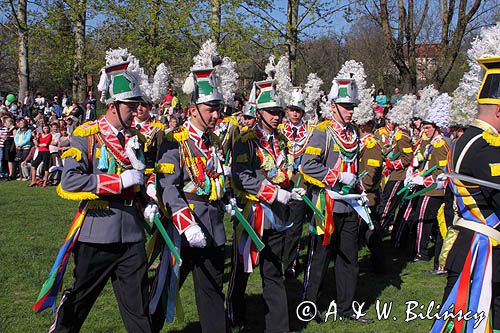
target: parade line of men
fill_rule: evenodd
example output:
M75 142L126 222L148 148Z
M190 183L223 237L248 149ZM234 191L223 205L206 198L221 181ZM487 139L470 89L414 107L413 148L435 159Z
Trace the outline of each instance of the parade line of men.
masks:
M240 119L229 114L236 89L235 64L227 58L221 59L212 41L206 41L182 89L189 97L189 120L171 130L149 117L150 106L163 95L166 82L149 82L135 57L123 49L108 51L99 86L107 112L97 120L80 125L73 133L72 147L63 154L64 168L57 193L65 199L81 201L64 243L33 308L38 312L56 305L64 271L72 253L75 264L73 285L63 292L50 332L78 332L109 278L127 332L158 332L182 312L178 292L191 271L197 308L202 332L227 332L246 328L245 293L249 276L258 265L261 278L266 332L290 332L290 325L285 278L296 279L301 265L304 273L303 300L319 301L330 260L334 260L335 298L340 317L369 325L374 320L356 316L352 309L359 274L358 253L360 244L368 244L375 272L386 271L382 238L390 233L393 246L407 248L415 261L436 260L431 274L449 274L443 304L452 302L462 309L487 309L490 318L485 329L500 329L500 273L498 259L500 192L500 57L478 59L486 71L478 95L479 113L469 126L449 124L451 99L446 93L432 97L421 115L415 116L416 96L405 95L387 117L387 126L375 131L369 91L361 64L349 61L334 79L327 99L318 92L323 81L311 73L304 88L293 87L283 68L289 68L285 56L276 63L272 56L266 70L267 80L255 82ZM226 234L232 235L231 269L227 294L223 294ZM432 330L453 329L459 331L468 322L436 321ZM308 225L307 261L299 264L303 226ZM442 129L455 125L453 143L442 135ZM224 230L224 214L232 216L232 231ZM154 279L149 282L147 272L152 263L157 263ZM429 241L433 235L436 251L430 254ZM419 130L416 136L409 132L412 124ZM324 321L319 311L314 319L320 323ZM167 75L154 75L165 80Z

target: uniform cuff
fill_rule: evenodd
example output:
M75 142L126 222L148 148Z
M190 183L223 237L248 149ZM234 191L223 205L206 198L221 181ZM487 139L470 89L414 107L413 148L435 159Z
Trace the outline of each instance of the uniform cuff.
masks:
M333 169L329 169L322 182L331 187L333 187L335 184L338 178L338 171L337 171Z
M257 194L257 198L260 200L270 204L271 203L276 199L278 187L272 184L268 181L267 180L262 183L262 184Z
M179 210L172 214L172 221L174 225L180 234L184 233L185 230L196 223L191 211L188 207Z
M423 179L423 184L426 188L433 184L434 184L434 180L432 176L428 176Z
M113 195L120 194L122 188L120 177L118 174L99 174L95 177L97 177L97 185L96 194L101 195Z

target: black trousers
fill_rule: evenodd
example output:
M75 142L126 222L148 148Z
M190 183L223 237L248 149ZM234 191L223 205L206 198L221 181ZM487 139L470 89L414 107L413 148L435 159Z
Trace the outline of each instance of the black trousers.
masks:
M380 221L383 230L387 230L388 226L393 225L395 217L395 212L396 208L399 203L401 196L397 196L397 192L404 186L403 181L389 180L385 186L381 196L381 202L379 206L380 209L379 214L381 216Z
M428 245L431 235L435 235L436 243L435 241L434 262L434 268L437 269L439 265L439 257L443 243L443 239L439 231L437 217L438 210L444 201L444 197L434 196L421 196L419 199L418 204L415 208L416 225L415 236L415 251L417 256L421 256L425 259L430 259L432 255L431 251L428 247Z
M493 323L492 328L496 330L500 330L500 282L492 282L492 301L491 306ZM444 304L457 280L458 280L460 273L451 271L448 271L447 279L447 283L445 287L444 292L443 299L441 304ZM487 317L483 320L489 320Z
M55 321L48 332L78 332L82 326L95 301L110 278L123 322L128 332L151 332L150 321L148 313L147 290L147 263L146 254L143 242L131 243L95 244L78 242L75 246L74 253L75 266L74 273L75 282L72 288L65 291L57 311Z
M181 288L190 272L193 272L194 293L202 332L219 332L223 333L227 331L226 318L224 307L223 282L224 266L224 246L201 248L182 247L181 251L182 263L180 270L180 275L179 288ZM165 320L165 310L161 301L156 311L152 318L154 332L159 332L163 327Z
M300 249L300 241L302 234L303 227L306 217L306 205L304 201L293 200L289 204L290 215L289 216L289 221L293 222L293 224L286 232L284 249L283 258L283 266L285 272L290 271L296 273L296 269L298 257Z
M285 232L278 232L274 230L265 230L262 237L265 247L259 254L260 275L262 280L263 296L265 304L265 322L266 332L284 332L289 331L289 324L287 298L283 277L282 264L281 260L282 256L285 237ZM244 272L243 263L238 259L237 244L233 243L233 249L232 268L228 290L227 305L228 317L232 325L240 325L244 323L246 307L244 298L249 274Z
M345 214L338 214L334 213L334 222L335 230L329 245L325 246L322 245L323 235L320 236L311 234L308 255L308 263L304 275L304 300L316 302L319 300L320 294L330 259L333 257L336 286L336 302L339 315L348 315L352 314L352 304L355 294L359 269L358 262L358 230L359 226L358 215L353 212Z
M374 225L374 230L370 230L366 222L362 220L360 221L359 232L359 244L362 245L366 244L371 254L370 260L374 271L380 273L384 272L386 268L385 257L383 246L382 236L381 229L378 218L378 215L376 211L376 207L372 206L370 209L370 214L372 221Z

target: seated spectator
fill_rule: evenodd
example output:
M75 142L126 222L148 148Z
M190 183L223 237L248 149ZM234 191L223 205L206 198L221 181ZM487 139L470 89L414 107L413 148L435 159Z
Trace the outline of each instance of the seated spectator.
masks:
M385 94L383 88L379 89L376 97L375 100L383 109L386 105L387 101L387 97Z
M96 111L89 102L86 105L86 109L84 115L84 122L96 120L97 118Z
M77 126L74 121L73 117L66 117L66 121L65 119L67 131L69 135L72 135L73 131Z
M86 98L85 104L90 104L92 109L95 111L96 111L96 105L97 101L95 97L93 96L93 92L94 91L90 90L88 92L87 100Z
M385 106L383 113L384 111L384 116L386 116L390 110L391 110L393 106L391 102L387 102L386 107Z

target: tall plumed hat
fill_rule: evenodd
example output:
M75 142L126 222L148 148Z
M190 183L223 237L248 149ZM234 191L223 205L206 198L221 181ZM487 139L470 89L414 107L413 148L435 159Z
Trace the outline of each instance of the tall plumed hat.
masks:
M216 45L211 40L207 40L203 45L198 55L193 58L195 64L190 68L191 74L187 77L183 86L183 92L190 96L189 103L200 104L221 104L223 101L223 97L220 85L220 81L215 72L215 67L221 64L222 61L216 50Z
M316 73L310 73L308 76L307 81L304 87L305 98L304 102L305 106L305 120L313 123L317 123L317 110L320 104L321 100L321 95L320 91L323 81L318 77Z
M450 110L452 101L452 97L447 94L448 93L444 93L436 97L423 119L423 123L430 123L435 125L440 128L449 127L450 121Z
M423 119L427 113L433 102L435 98L439 95L439 90L435 89L433 85L428 85L419 92L420 97L417 101L414 111L413 117Z
M453 99L450 116L450 126L467 127L477 115L477 106L478 102L476 99L480 93L480 89L482 86L482 82L485 78L486 70L477 59L490 59L500 56L500 23L497 23L490 27L483 28L480 33L471 44L471 48L467 52L468 58L469 70L464 75L457 88L453 93Z
M304 111L305 109L305 94L303 90L299 87L293 87L291 91L290 98L290 99L287 106L290 107L298 109Z
M102 69L99 83L97 87L101 94L101 102L105 104L116 102L143 102L144 100L140 85L143 79L142 73L136 65L137 60L129 53L127 49L113 49L106 52L106 66Z
M485 74L483 79L477 96L477 100L478 104L500 104L500 55L496 57L481 58L477 60L485 70Z
M411 94L406 94L399 100L387 114L387 119L391 122L396 124L400 126L408 126L411 122L414 114L414 110L417 103L417 99L415 95Z
M275 57L270 55L268 64L266 66L265 71L267 75L267 79L262 81L254 82L254 88L256 92L256 109L282 108L281 109L289 103L291 90L292 87L290 78L288 72L289 65L288 58L283 56L279 59L278 63L275 63Z
M343 64L337 75L332 82L332 86L328 95L328 102L321 104L321 111L325 119L328 119L332 117L331 103L348 104L358 105L360 101L359 99L360 95L359 87L360 83L364 89L366 85L366 76L364 70L363 64L353 60L349 60Z

